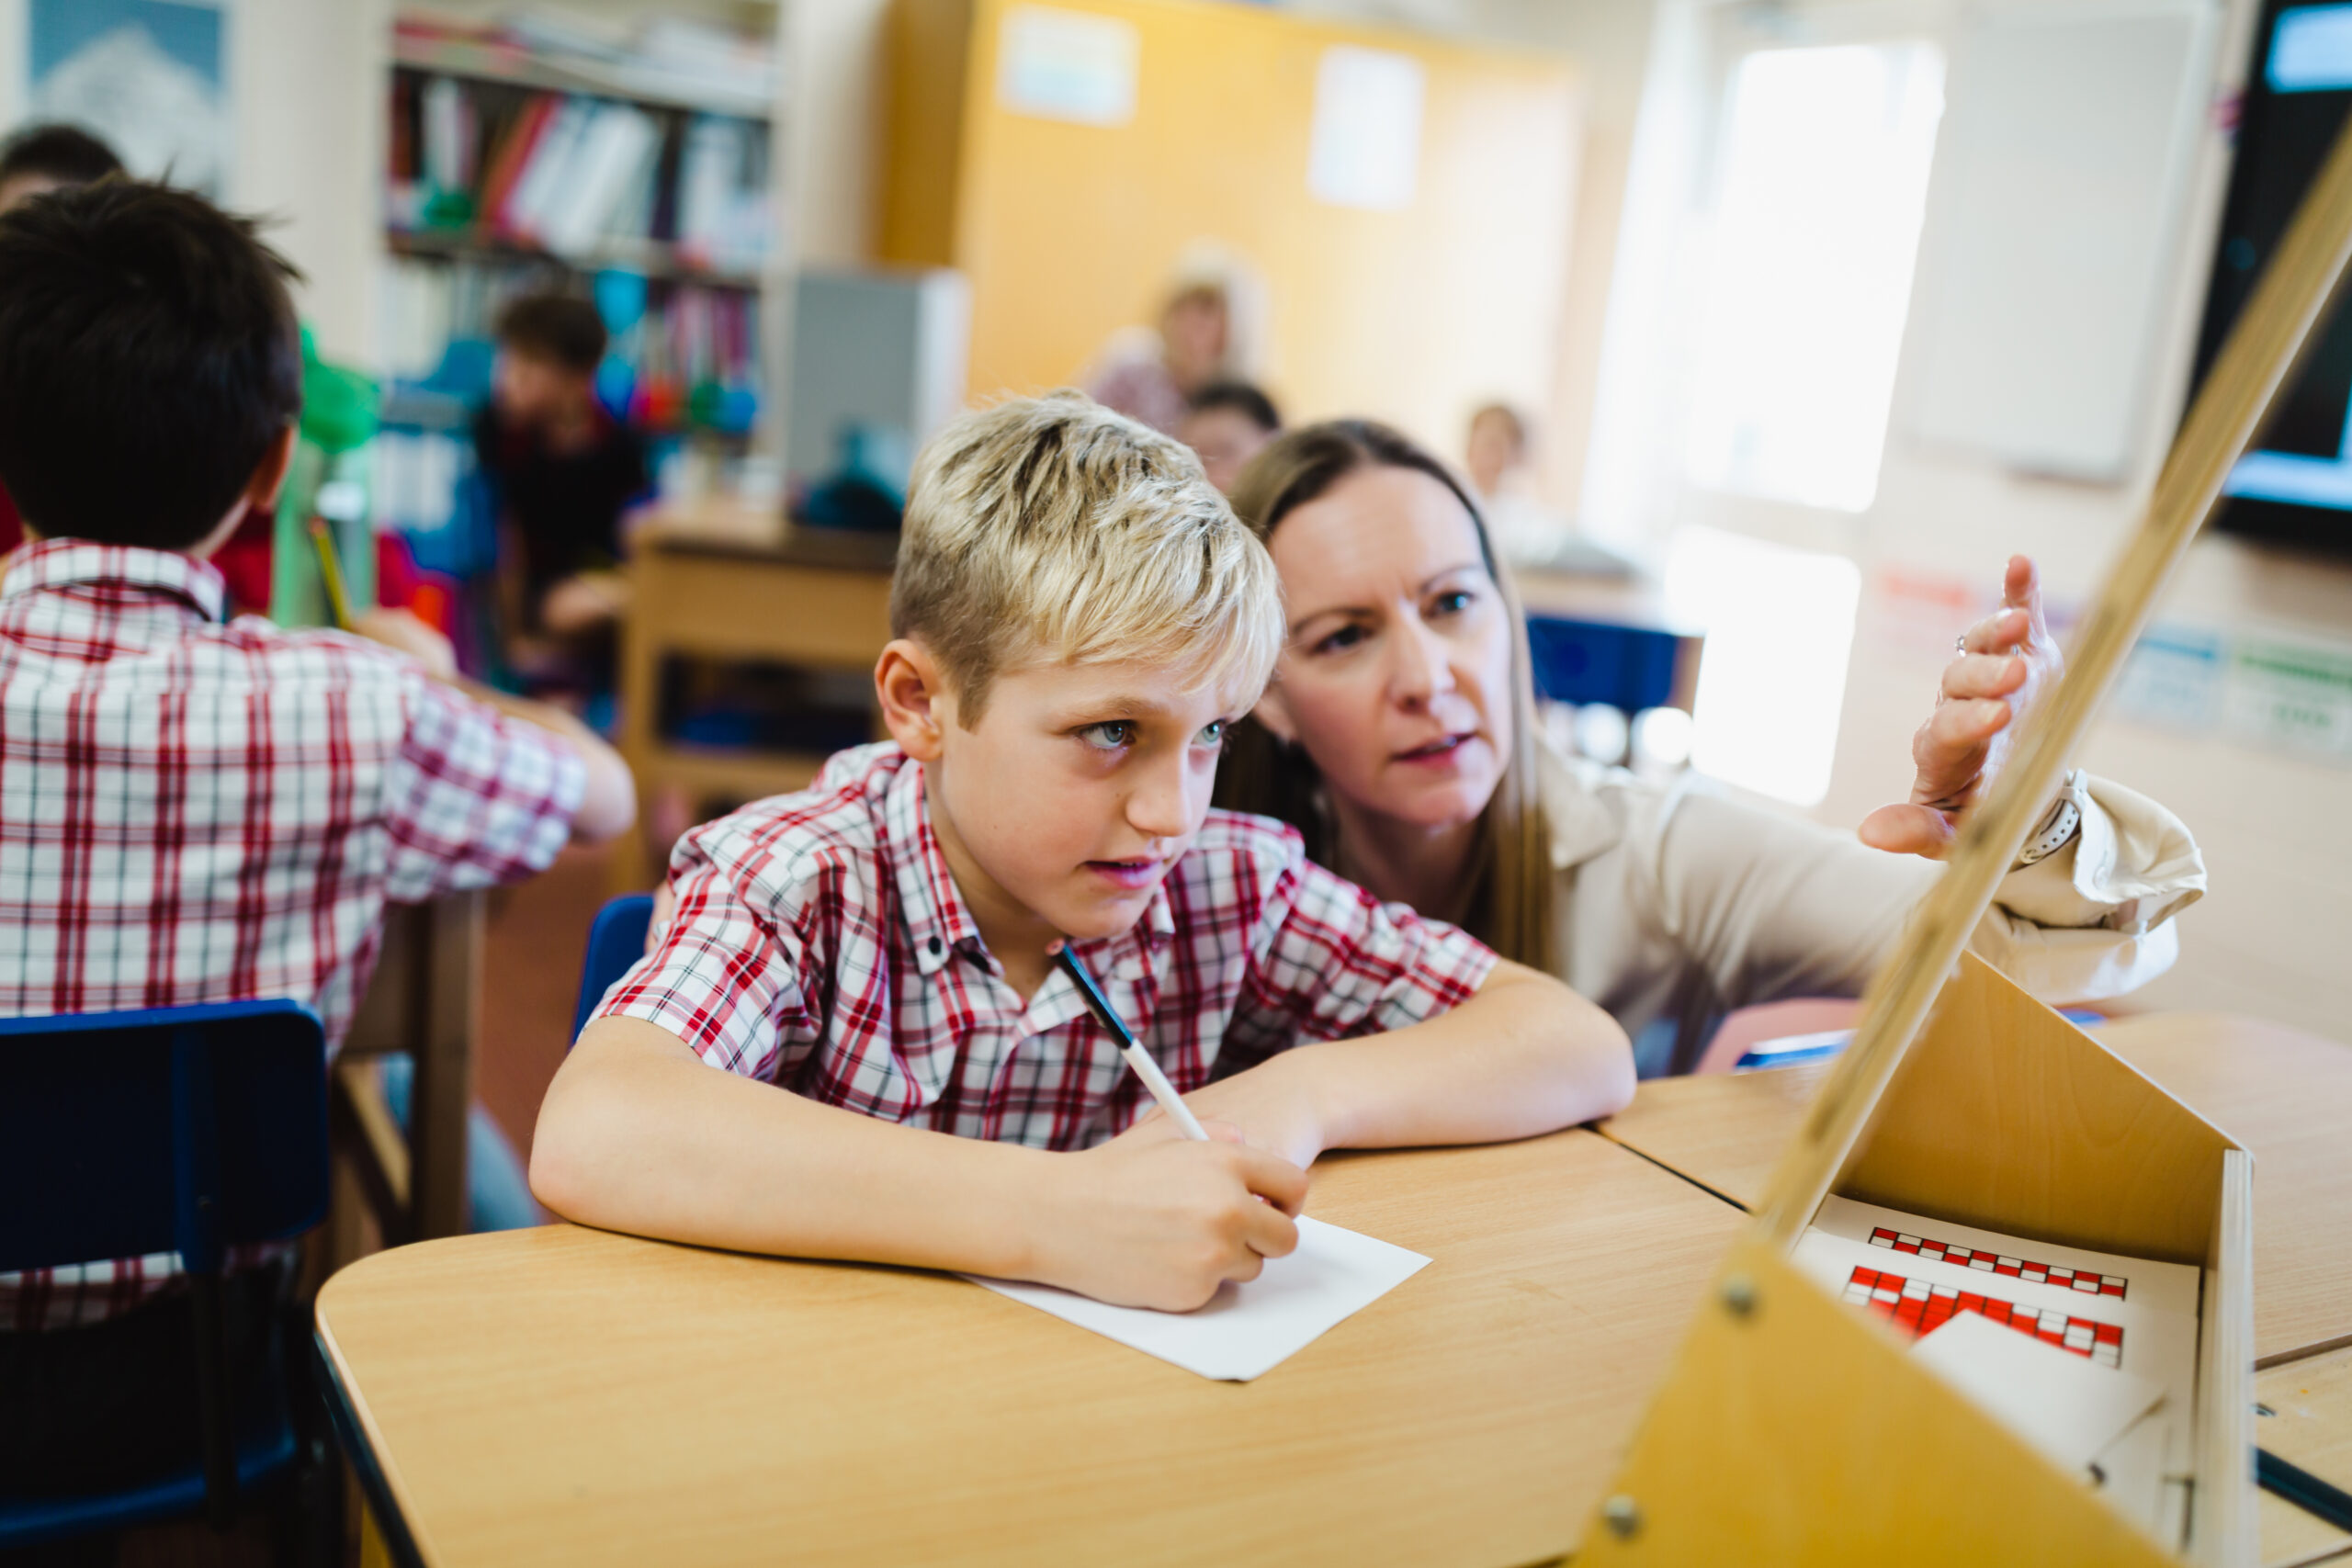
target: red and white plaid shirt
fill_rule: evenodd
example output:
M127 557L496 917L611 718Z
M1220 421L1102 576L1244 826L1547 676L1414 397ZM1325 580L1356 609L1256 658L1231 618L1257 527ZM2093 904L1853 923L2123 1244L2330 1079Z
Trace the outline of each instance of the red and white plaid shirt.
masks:
M983 943L927 818L922 766L888 743L839 754L810 791L762 801L688 834L673 859L676 909L655 949L606 994L598 1015L645 1019L678 1035L710 1065L885 1120L1061 1151L1092 1145L1125 1128L1150 1102L1113 1042L1058 969L1024 1003ZM1476 992L1498 961L1466 933L1374 897L1306 860L1295 831L1265 818L1214 810L1132 930L1078 948L1111 1003L1182 1093L1295 1044L1398 1029L1451 1009Z
M0 583L0 1016L86 1013L284 996L311 1005L338 1044L377 954L383 906L518 878L545 867L565 842L585 784L582 762L568 747L433 680L403 656L341 632L282 630L254 616L221 624L224 583L212 567L179 554L63 539L38 543L7 558ZM176 1275L176 1253L0 1277L0 1331L99 1321L138 1304Z

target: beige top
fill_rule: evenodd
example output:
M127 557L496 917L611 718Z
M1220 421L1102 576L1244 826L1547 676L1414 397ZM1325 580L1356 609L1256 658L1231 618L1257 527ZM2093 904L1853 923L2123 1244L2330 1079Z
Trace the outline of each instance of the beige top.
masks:
M1872 850L1850 834L1736 799L1695 773L1665 786L1545 749L1539 772L1558 876L1553 972L1615 1016L1632 1037L1644 1076L1690 1068L1722 1015L1736 1008L1791 998L1857 996L1941 870L1934 862ZM2064 849L2005 879L1969 947L2035 995L2052 1002L2094 1000L2132 991L2171 966L2178 949L2172 916L2202 895L2207 882L2200 854L2183 823L2159 805L2126 788L2076 773L2069 785L2082 816L2080 834Z

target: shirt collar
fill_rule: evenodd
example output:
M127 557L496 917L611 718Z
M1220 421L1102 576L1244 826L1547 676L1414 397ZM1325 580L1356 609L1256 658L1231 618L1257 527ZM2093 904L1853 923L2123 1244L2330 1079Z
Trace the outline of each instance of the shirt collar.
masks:
M923 765L910 759L888 782L883 799L883 852L891 864L900 911L919 973L934 976L962 945L982 953L986 946L954 877L928 817ZM1081 944L1081 954L1100 954L1098 963L1123 975L1137 970L1144 950L1174 936L1175 921L1164 878L1134 929L1104 941Z
M224 579L211 564L180 553L65 537L30 542L7 558L0 576L0 602L40 591L85 586L121 594L178 599L208 622L225 620L226 590Z
M886 789L883 805L883 850L892 865L900 911L919 971L927 977L944 967L956 949L965 942L978 943L979 932L957 888L941 846L928 818L922 763L910 759L894 775Z

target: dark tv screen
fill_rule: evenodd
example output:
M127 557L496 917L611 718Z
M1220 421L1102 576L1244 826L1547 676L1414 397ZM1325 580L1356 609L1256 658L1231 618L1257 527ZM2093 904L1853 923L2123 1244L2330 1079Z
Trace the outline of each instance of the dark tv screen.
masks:
M2352 4L2291 5L2269 0L2264 9L2241 112L2236 152L2199 343L2194 379L2199 386L2352 107ZM2352 553L2352 290L2340 296L2256 443L2231 473L2214 525L2230 532L2336 552Z

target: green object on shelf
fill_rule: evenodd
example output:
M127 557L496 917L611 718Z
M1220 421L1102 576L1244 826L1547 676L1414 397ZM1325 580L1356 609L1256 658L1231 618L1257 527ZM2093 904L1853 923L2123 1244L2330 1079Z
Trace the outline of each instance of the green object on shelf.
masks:
M375 547L369 515L365 447L378 430L379 389L371 378L322 359L308 326L302 328L303 394L296 449L276 511L273 531L271 618L283 626L331 626L334 618L309 524L325 496L334 500L334 536L352 604L364 607L376 604Z
M473 222L476 215L474 199L470 193L462 189L445 189L435 187L426 197L421 214L428 230L465 231Z
M378 426L379 390L375 381L360 373L327 363L319 357L311 333L306 326L302 331L303 388L300 431L301 440L315 444L330 457L359 448L375 435Z

